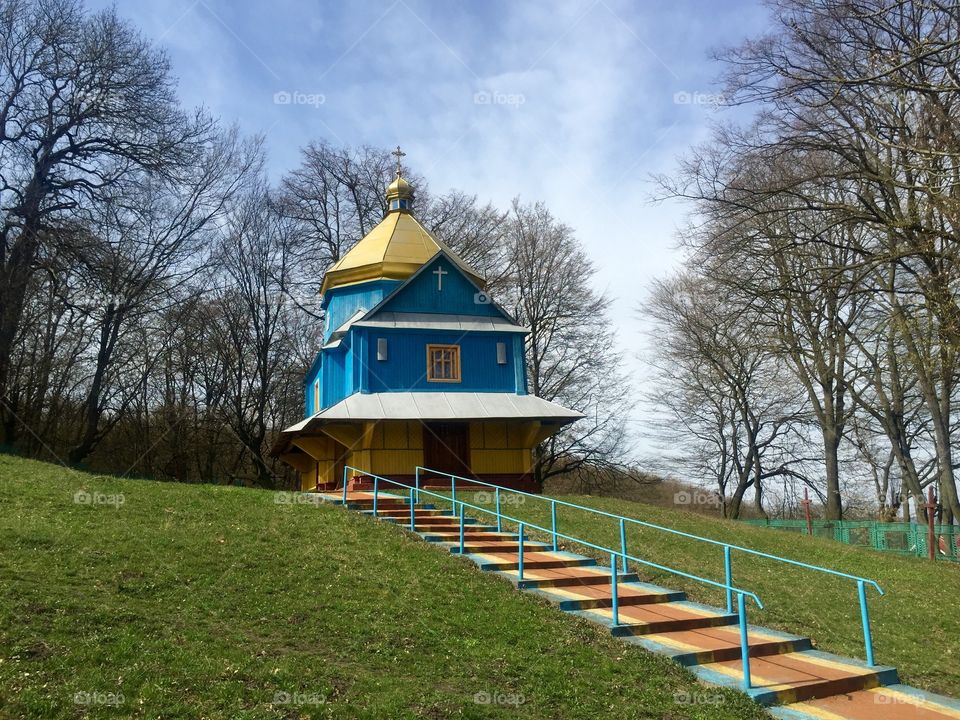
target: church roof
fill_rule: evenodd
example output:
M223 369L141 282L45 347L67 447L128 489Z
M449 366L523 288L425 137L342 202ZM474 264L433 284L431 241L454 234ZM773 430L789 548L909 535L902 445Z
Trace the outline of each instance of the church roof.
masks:
M583 414L535 396L509 393L467 392L432 392L419 392L356 393L330 407L284 430L283 434L302 432L318 421L430 420L537 420L570 423L582 418Z
M365 327L399 329L418 329L468 331L482 332L489 331L526 334L528 329L508 320L494 316L478 316L470 315L404 312L379 312L367 319L362 318L351 322L354 326Z
M413 199L413 189L407 181L398 175L388 189L388 212L384 219L365 236L345 255L326 272L321 288L322 295L332 288L377 279L403 280L410 277L441 250L445 251L458 266L481 288L485 285L484 279L463 260L425 228L410 211Z

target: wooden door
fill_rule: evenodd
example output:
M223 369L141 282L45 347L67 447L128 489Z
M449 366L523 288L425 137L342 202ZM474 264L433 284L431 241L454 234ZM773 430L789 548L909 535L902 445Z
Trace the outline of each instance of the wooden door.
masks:
M436 422L423 424L424 465L429 468L466 477L471 477L470 460L469 424L461 422Z

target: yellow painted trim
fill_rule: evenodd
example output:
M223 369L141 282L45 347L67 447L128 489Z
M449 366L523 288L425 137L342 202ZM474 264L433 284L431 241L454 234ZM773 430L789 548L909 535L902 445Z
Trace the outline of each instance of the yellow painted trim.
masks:
M848 720L843 716L802 702L793 704L790 708L823 720Z

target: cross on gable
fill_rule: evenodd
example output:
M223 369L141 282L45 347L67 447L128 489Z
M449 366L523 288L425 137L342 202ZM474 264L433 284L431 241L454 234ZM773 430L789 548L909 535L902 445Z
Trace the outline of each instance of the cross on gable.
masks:
M442 277L449 273L440 266L432 273L437 276L438 282L437 288L439 293L442 289Z

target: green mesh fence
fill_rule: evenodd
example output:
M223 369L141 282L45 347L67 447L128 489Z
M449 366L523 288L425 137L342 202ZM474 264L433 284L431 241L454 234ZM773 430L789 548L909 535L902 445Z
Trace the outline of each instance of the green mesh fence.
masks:
M891 523L875 521L836 521L814 520L812 524L813 535L848 544L888 552L921 557L928 557L927 535L928 529L926 525L910 523ZM934 525L938 558L956 561L960 560L960 525ZM767 520L744 520L749 524L774 528L807 535L808 531L806 520L771 519Z

